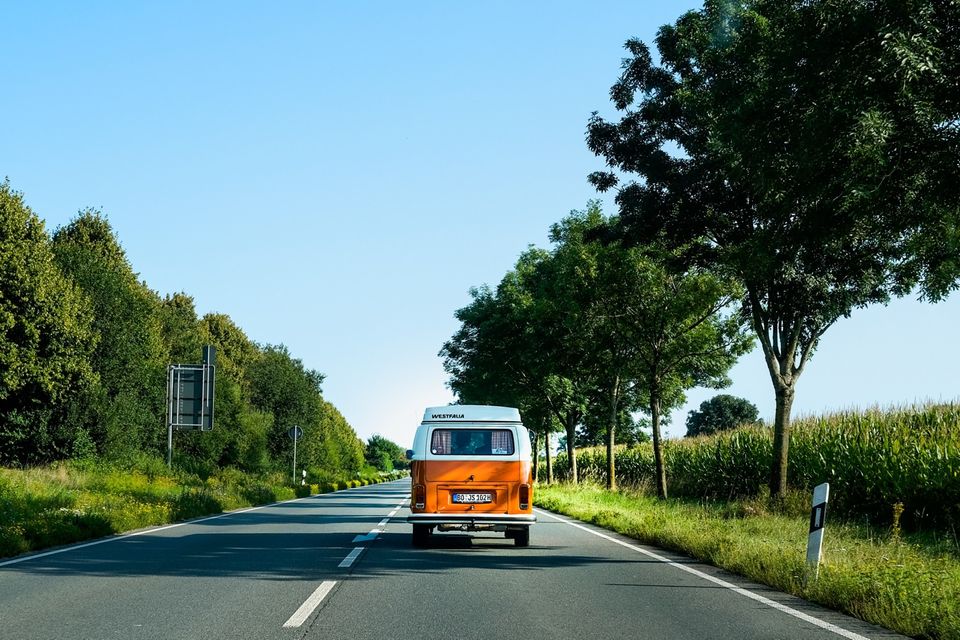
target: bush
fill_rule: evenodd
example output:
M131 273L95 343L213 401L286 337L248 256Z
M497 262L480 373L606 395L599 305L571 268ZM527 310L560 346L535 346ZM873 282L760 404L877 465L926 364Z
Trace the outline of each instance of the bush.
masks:
M220 513L223 509L221 504L206 488L184 490L173 502L172 513L174 520L184 520L214 513Z

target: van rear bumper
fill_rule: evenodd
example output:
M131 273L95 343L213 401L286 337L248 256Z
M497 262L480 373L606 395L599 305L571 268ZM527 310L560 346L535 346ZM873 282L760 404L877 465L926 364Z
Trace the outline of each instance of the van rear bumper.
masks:
M407 516L407 523L432 525L449 524L459 524L508 525L530 525L536 522L536 515L530 514L442 514L426 513L428 514L411 514Z

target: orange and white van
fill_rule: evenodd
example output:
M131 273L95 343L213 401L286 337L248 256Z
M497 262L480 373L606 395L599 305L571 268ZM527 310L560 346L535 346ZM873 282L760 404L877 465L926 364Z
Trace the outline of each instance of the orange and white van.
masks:
M427 408L415 435L413 449L407 452L411 462L411 502L408 520L413 526L413 545L426 546L433 531L501 531L518 546L528 546L530 527L536 520L533 510L532 457L530 437L516 408L474 405L451 405Z

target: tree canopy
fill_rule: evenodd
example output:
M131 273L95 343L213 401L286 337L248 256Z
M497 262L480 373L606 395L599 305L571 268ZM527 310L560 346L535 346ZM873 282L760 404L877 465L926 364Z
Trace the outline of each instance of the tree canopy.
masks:
M364 464L364 445L342 414L322 397L322 375L307 367L284 346L258 345L226 313L210 313L199 319L193 298L182 292L161 297L136 274L106 216L95 210L84 210L49 237L41 221L5 181L0 187L0 464L30 464L67 458L84 459L96 457L122 462L166 452L166 366L199 362L202 346L209 343L218 349L215 428L209 432L177 432L173 459L199 472L218 464L257 472L288 465L288 428L298 422L305 430L299 459L318 477L360 472Z
M545 265L550 261L550 253L531 248L520 256L514 269L507 273L495 290L485 286L469 290L474 301L454 314L462 326L439 352L450 375L449 385L462 403L518 406L532 431L539 437L549 438L558 423L574 429L579 420L579 391L575 382L565 376L571 372L563 366L568 360L561 355L562 336L551 312L542 302L542 290L549 275ZM551 475L550 448L547 444L548 481Z
M618 424L636 427L631 414L642 409L649 412L660 473L660 495L667 495L660 450L660 418L681 403L685 389L698 385L723 386L727 370L751 342L742 334L740 317L725 311L737 289L732 282L692 268L680 273L668 265L663 253L600 240L612 221L605 218L598 203L592 201L584 211L574 211L551 228L552 251L527 250L494 291L486 287L472 290L474 303L456 312L462 326L441 351L452 387L462 401L520 405L527 422L532 415L565 425L572 477L576 481L574 446L577 426L586 433L604 432L608 452L607 486L616 486L613 470Z
M859 1L840 3L769 0L713 1L660 29L656 40L660 61L655 62L647 46L636 40L627 41L628 58L609 95L623 117L611 122L595 114L588 126L588 147L606 160L610 170L591 174L591 180L601 191L617 187L621 237L634 244L660 243L681 252L688 262L737 279L743 286L742 310L759 338L776 395L775 452L770 484L775 496L785 490L790 411L797 381L826 329L855 309L919 289L922 296L936 300L957 287L960 249L960 190L956 178L960 155L960 111L957 42L960 7L956 2Z
M91 302L59 269L42 221L24 202L23 197L5 181L0 186L0 464L31 463L69 455L73 434L64 429L61 418L70 399L98 381L90 358L99 339L92 327L94 319Z
M690 411L686 420L687 436L692 437L702 435L708 435L721 431L733 429L743 424L756 422L758 418L758 411L756 406L746 399L726 394L720 394L701 403L698 410Z
M378 434L375 434L368 439L365 449L365 459L367 463L381 471L387 472L408 467L409 463L404 449L392 441Z
M633 247L601 240L615 220L606 219L595 202L584 211L573 213L552 228L552 238L558 246L554 254L572 261L573 284L564 298L570 320L583 328L583 365L597 382L592 400L607 410L607 486L615 487L614 461L617 426L621 412L644 409L650 416L657 471L657 494L664 498L667 492L661 448L661 417L683 402L685 390L695 386L724 386L729 383L725 373L752 344L741 331L742 319L727 310L739 291L735 283L695 267L678 269L672 256L654 247Z
M52 234L52 247L59 267L82 291L93 306L92 330L100 337L90 363L100 378L95 388L75 401L76 428L87 432L98 449L114 459L126 456L138 449L143 442L160 439L156 431L157 417L163 413L165 386L164 346L157 314L159 304L155 294L138 280L109 222L98 211L86 210Z

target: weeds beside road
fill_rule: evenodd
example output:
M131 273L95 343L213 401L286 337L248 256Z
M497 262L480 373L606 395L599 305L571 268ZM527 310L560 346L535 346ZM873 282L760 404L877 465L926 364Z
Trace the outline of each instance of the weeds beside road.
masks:
M819 580L805 585L803 579L809 512L808 496L796 493L774 510L765 498L700 502L680 500L660 501L637 491L610 492L593 485L560 485L537 486L534 499L538 506L610 529L644 542L683 553L768 585L917 638L960 639L960 550L956 538L944 533L899 533L857 524L828 521Z

